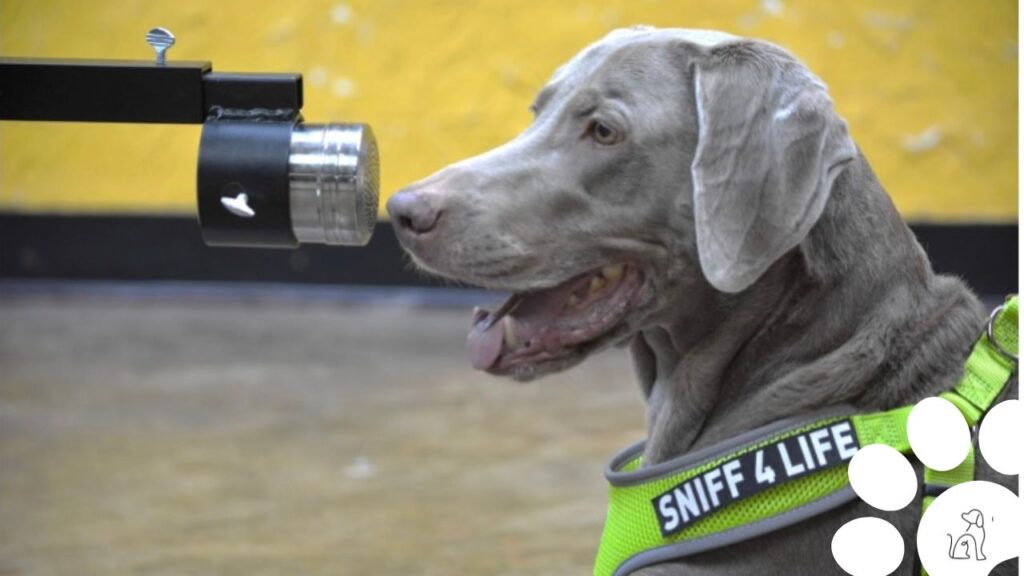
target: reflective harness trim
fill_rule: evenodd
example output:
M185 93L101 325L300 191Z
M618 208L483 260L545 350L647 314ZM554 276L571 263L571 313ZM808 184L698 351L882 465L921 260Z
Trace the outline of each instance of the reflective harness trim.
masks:
M633 445L615 455L604 473L610 485L607 517L593 572L595 576L623 576L643 567L696 554L759 536L831 510L857 498L848 484L847 465L858 448L871 444L886 444L903 453L911 452L905 426L913 405L875 413L857 414L851 406L838 406L804 417L781 420L722 442L646 468L641 468L644 441ZM990 331L977 341L966 363L964 374L955 388L940 395L956 405L973 428L1004 388L1016 368L1018 299L1014 295L990 317ZM934 498L934 491L974 478L973 447L966 461L952 471L938 472L925 468L925 508Z

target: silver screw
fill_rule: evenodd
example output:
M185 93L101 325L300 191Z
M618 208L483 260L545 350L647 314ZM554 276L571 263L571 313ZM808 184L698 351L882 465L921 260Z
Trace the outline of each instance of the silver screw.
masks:
M166 64L166 51L175 44L175 36L168 30L164 28L158 27L150 30L146 35L146 41L156 52L156 64L161 66Z

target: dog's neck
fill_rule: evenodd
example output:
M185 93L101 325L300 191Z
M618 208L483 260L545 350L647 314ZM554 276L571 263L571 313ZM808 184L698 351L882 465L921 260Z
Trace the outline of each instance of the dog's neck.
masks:
M928 260L861 155L837 178L824 214L803 244L778 262L752 287L737 295L720 294L698 326L688 317L650 329L638 335L631 347L648 404L648 438L645 463L656 463L779 419L838 404L850 404L865 411L893 407L952 387L984 317L976 297L958 280L933 274Z

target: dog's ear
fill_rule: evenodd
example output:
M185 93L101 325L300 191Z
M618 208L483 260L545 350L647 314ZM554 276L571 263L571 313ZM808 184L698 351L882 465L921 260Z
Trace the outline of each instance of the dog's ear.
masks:
M791 56L769 44L744 41L711 47L695 61L694 80L698 127L698 141L692 166L696 236L701 266L708 281L723 292L740 292L754 283L772 264L804 239L824 209L833 182L842 166L858 154L844 122L834 111L824 84Z
M967 523L977 525L979 528L983 526L984 522L982 513L978 509L973 509L968 512L963 514L962 513L962 517Z

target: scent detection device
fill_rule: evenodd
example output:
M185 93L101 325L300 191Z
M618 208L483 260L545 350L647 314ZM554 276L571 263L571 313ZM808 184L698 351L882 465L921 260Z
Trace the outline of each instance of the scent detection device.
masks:
M375 137L369 125L358 123L306 124L302 117L302 79L300 74L242 74L213 72L211 62L168 61L165 55L176 39L167 29L153 28L145 37L156 52L155 61L0 58L0 120L193 124L203 124L197 171L198 219L205 243L212 246L295 248L301 243L360 246L370 241L378 213L379 159Z

